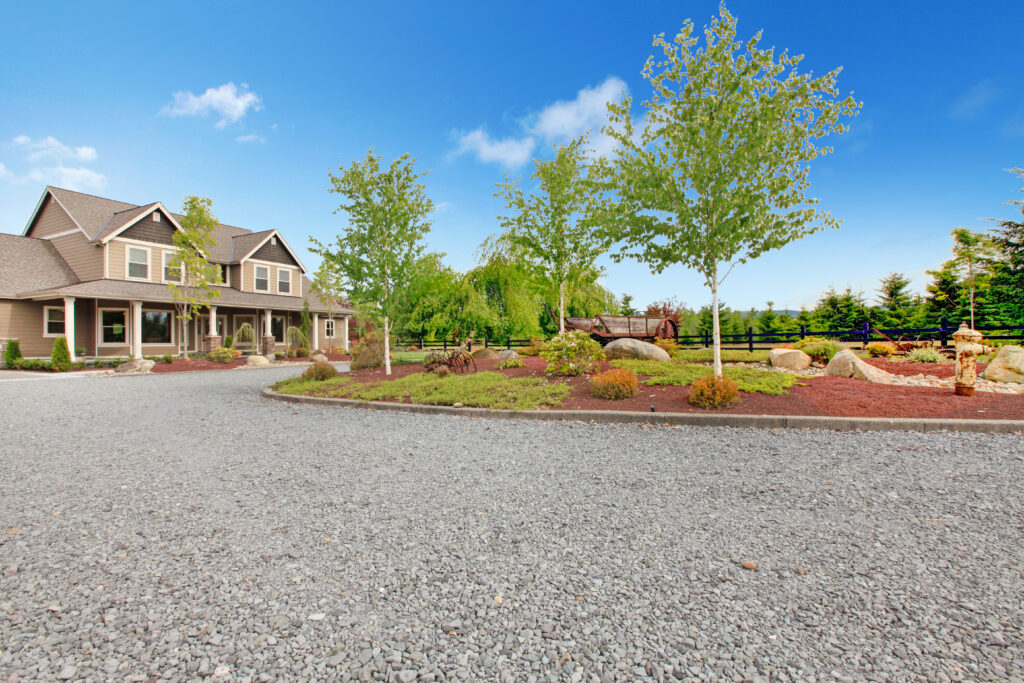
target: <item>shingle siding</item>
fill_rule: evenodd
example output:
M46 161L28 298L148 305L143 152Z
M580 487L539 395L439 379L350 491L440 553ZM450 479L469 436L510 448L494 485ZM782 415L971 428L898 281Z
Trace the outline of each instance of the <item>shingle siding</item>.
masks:
M297 267L298 265L288 252L281 244L280 238L277 238L277 244L273 244L269 240L255 252L250 258L260 260L284 264Z
M148 215L123 232L119 236L124 238L165 245L173 245L173 237L175 230L169 223L166 216L162 216L159 222L154 221L152 215Z

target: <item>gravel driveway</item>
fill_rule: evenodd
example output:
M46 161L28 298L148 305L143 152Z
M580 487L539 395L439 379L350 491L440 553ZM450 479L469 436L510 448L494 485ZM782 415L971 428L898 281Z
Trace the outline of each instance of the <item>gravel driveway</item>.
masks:
M1019 435L871 434L510 422L292 405L262 399L259 389L295 370L238 371L82 379L72 382L16 382L0 384L0 679L185 680L544 680L1022 680L1024 612L1024 445Z

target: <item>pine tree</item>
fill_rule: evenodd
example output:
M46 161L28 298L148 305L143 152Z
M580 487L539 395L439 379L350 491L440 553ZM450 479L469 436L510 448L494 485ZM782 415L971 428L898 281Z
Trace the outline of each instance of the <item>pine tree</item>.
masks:
M994 232L993 241L1000 257L994 266L990 285L991 297L1001 324L1024 324L1024 221L1000 220ZM1019 208L1024 216L1024 200L1014 200L1009 203ZM1024 180L1024 169L1016 168L1010 170Z
M888 328L899 328L908 327L915 314L915 307L916 301L914 295L909 291L910 279L902 273L894 272L881 279L877 299L879 306L879 323Z
M774 310L774 302L768 301L766 304L767 308L758 315L756 321L757 332L764 334L775 334L782 331L782 325L778 315ZM764 337L763 341L776 341L775 337Z

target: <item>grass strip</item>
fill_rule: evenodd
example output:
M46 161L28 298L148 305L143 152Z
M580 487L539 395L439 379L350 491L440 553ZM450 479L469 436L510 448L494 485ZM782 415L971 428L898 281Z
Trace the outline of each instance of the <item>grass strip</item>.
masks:
M640 377L647 377L641 382L649 386L668 385L688 385L700 378L711 375L714 371L708 366L682 363L677 361L667 362L623 359L611 361L611 365L632 370ZM777 395L785 395L789 393L788 388L799 383L799 377L791 373L775 372L755 368L725 367L723 371L724 375L736 381L740 390L749 393L759 393Z

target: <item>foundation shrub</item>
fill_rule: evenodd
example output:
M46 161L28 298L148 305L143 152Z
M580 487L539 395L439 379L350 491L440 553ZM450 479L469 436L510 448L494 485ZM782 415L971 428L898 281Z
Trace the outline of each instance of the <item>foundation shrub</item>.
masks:
M375 330L364 335L359 342L351 346L351 368L355 370L382 366L384 362L384 340L381 332Z
M303 347L299 347L295 349L295 356L299 358L309 357L309 350Z
M10 368L14 368L18 361L22 360L22 354L20 348L20 342L16 339L12 339L8 341L4 354L5 365Z
M51 355L51 365L53 370L59 372L65 372L71 370L72 364L70 351L65 337L61 336L56 338L53 345Z
M229 348L234 348L234 339L232 335L227 335L224 339L224 347Z
M517 353L521 356L534 357L539 355L543 349L544 343L542 339L535 337L530 339L530 343L528 346L517 349Z
M525 367L525 362L519 358L511 358L500 362L495 365L495 369L503 369L520 368Z
M659 338L654 341L655 345L664 350L671 356L679 350L679 346L675 339L669 338Z
M822 340L814 343L805 345L801 347L797 345L803 352L807 354L815 361L825 363L829 361L840 351L844 348L840 343L832 340Z
M224 347L218 347L207 354L207 359L219 363L227 363L235 359L236 357L232 349Z
M739 391L737 383L728 377L719 377L709 376L697 380L691 383L689 401L690 403L704 409L711 410L727 406L737 400Z
M631 370L623 368L613 368L597 374L592 377L590 383L590 391L593 396L604 399L615 400L630 398L636 396L639 392L638 380L635 373Z
M912 349L906 356L907 361L918 363L935 363L944 361L943 356L935 349L931 347Z
M870 342L865 348L865 349L871 357L886 357L895 353L897 350L894 344L887 342Z
M338 373L334 366L328 363L318 362L310 366L303 372L301 376L304 380L315 381L323 381L337 377Z
M603 348L586 333L581 331L569 331L555 337L544 344L540 355L548 362L547 372L558 375L567 376L574 376L584 374L591 374L597 370L599 362L605 358Z

